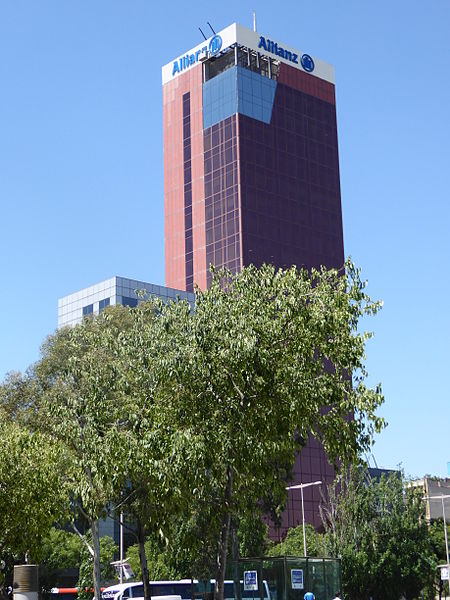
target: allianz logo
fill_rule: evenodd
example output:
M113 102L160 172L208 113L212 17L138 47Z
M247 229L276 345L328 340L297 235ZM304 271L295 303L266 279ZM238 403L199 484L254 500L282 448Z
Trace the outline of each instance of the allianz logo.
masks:
M211 57L217 55L220 51L222 47L222 40L221 36L217 34L210 39L208 47L207 44L194 53L188 54L173 62L172 76L181 73L198 62L205 57ZM267 52L285 59L295 64L300 64L304 70L310 73L314 70L315 66L313 59L307 54L303 54L299 59L299 55L283 48L273 41L262 36L260 36L258 48L263 49Z
M198 62L202 58L205 56L213 56L219 53L222 46L222 39L220 35L216 35L211 38L208 46L205 46L191 54L187 54L176 61L173 64L172 76L185 70Z
M259 49L263 48L267 52L285 59L295 64L300 64L306 72L312 72L315 66L312 58L307 54L302 55L299 63L299 55L283 48L273 41L262 36L260 36L260 40L258 46Z

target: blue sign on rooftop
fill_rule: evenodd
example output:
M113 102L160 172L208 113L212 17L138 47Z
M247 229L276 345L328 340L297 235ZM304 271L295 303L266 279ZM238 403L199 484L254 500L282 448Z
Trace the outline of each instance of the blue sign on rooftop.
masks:
M210 40L209 47L209 55L212 56L216 55L220 50L222 46L222 39L220 35L216 35Z
M202 58L208 56L214 56L219 53L222 46L222 40L221 36L217 34L209 41L209 47L205 46L193 53L184 56L173 62L172 76L183 71L189 67L197 63Z
M232 24L165 65L162 70L162 82L165 84L191 68L209 58L215 57L236 45L285 63L295 68L311 74L331 83L334 83L334 76L333 67L298 50L279 41L255 31L250 30L236 23Z

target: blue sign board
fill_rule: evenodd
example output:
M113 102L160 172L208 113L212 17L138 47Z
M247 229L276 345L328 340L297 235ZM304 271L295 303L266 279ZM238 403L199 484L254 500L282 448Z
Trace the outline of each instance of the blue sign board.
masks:
M317 75L327 81L334 82L333 69L320 61L316 64L314 59L309 54L301 52L280 42L254 31L248 30L235 23L220 32L213 35L163 67L163 84L182 74L207 60L219 57L225 52L236 46L246 48L248 51L264 57L266 61L269 57L310 74Z
M222 46L222 39L220 35L216 34L210 41L208 46L204 46L199 50L191 54L187 54L176 61L173 62L172 76L183 71L198 62L202 58L206 56L214 56L218 54Z
M280 46L275 42L263 36L260 36L260 40L258 46L259 49L263 48L267 52L274 54L298 65L298 54L292 52L287 50Z
M258 591L257 571L255 570L253 571L244 571L244 591Z
M209 46L209 55L213 56L217 54L220 50L222 46L222 40L221 36L216 34L210 41Z
M292 589L303 589L304 587L303 576L303 570L301 569L291 569L291 585Z
M299 55L278 45L279 44L261 35L258 46L259 49L263 49L267 52L273 54L298 65L299 63ZM311 56L307 54L303 54L300 59L300 63L304 70L310 73L314 70L315 66L314 62Z
M313 60L310 55L307 54L303 54L301 58L301 64L305 71L310 72L314 70L315 65Z

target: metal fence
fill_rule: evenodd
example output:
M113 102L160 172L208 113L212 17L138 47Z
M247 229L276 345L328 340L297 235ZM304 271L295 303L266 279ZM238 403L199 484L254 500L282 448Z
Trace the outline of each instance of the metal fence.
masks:
M286 557L245 558L231 564L233 584L233 595L235 600L303 600L305 592L313 592L316 600L332 600L341 589L341 566L340 559L284 556ZM225 595L228 599L231 595L229 590Z

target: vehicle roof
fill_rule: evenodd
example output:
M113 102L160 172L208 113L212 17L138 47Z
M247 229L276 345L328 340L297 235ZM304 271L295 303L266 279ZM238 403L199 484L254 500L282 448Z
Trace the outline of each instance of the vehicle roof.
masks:
M104 588L102 591L110 591L112 590L121 591L130 587L138 586L143 584L142 580L138 582L118 583ZM152 580L148 583L153 584L170 584L179 583L190 584L191 582L198 583L197 579L184 578L186 579L172 580ZM233 583L233 580L225 580L224 583ZM215 583L215 579L210 579L211 583ZM239 581L242 583L242 580Z
M102 591L122 591L129 588L129 587L133 587L138 586L144 584L141 582L127 582L129 583L115 584L107 587ZM153 580L148 583L153 584L163 584L168 583L166 584L181 583L186 583L190 584L192 579L181 579L179 580ZM196 581L194 579L194 584Z

